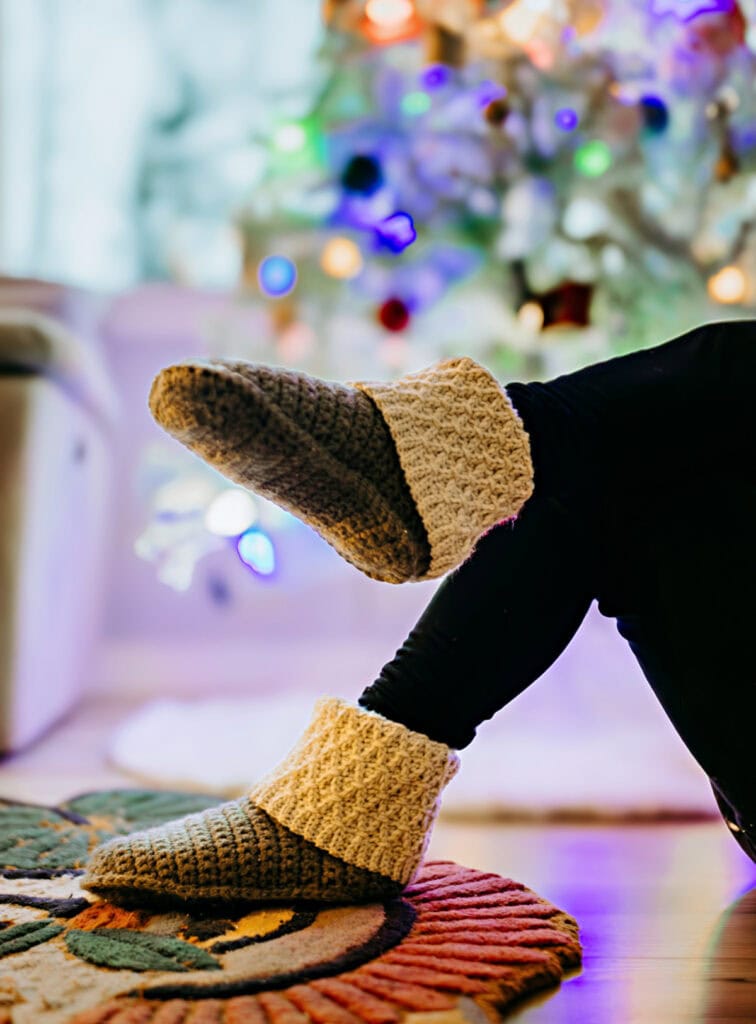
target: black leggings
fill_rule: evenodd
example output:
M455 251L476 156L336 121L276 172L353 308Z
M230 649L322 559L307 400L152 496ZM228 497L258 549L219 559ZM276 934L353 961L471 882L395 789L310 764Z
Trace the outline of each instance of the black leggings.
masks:
M756 490L753 383L756 378L756 331L751 323L709 326L665 345L591 367L546 384L507 387L531 437L535 469L535 492L516 520L498 525L480 539L471 558L445 579L407 640L359 700L366 707L457 748L470 744L478 725L508 703L548 668L570 642L594 599L629 643L657 697L694 757L745 822L756 822Z

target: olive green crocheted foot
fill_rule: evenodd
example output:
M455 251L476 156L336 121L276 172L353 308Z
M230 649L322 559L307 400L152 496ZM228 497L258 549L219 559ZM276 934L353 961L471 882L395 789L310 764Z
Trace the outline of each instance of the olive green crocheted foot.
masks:
M166 368L154 379L149 404L156 421L168 432L232 480L276 502L315 528L344 558L371 577L395 583L424 576L430 557L427 535L407 485L388 427L373 401L366 394L345 385L318 380L301 373L240 362L222 361L210 363L185 363Z
M81 885L108 899L126 904L196 900L236 900L256 902L307 901L351 903L385 899L398 895L403 884L371 871L355 867L324 851L278 823L244 798L155 828L110 841L94 850Z

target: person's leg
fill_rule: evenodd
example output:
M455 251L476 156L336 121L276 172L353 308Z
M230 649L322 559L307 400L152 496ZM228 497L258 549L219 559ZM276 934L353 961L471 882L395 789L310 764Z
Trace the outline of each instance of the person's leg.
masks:
M385 665L376 681L360 696L359 704L458 749L469 745L479 724L499 710L547 670L568 644L586 615L595 591L595 571L587 524L576 522L557 498L533 496L515 522L498 525L480 539L471 558L444 580L421 618L393 659Z
M550 665L576 631L597 589L598 569L615 586L624 554L631 560L641 594L622 619L626 631L635 620L634 648L650 673L668 711L699 760L725 792L747 802L750 789L741 784L749 763L722 757L723 730L707 745L698 712L686 714L685 675L674 661L653 667L653 659L671 649L665 633L652 628L677 606L654 606L654 561L644 576L642 557L651 550L639 529L637 550L627 552L626 536L644 512L660 523L672 468L681 480L700 485L682 516L702 507L713 517L722 488L710 488L712 468L727 463L726 475L739 476L741 452L752 453L744 427L752 424L750 408L729 399L731 387L743 389L738 370L745 326L732 344L715 332L700 331L648 353L617 359L542 386L511 385L506 394L469 360L451 364L454 381L426 380L418 417L452 488L452 501L422 458L413 463L428 486L434 518L422 519L438 528L436 552L444 550L446 519L453 511L456 525L448 565L457 564L481 530L465 516L483 506L487 523L495 522L500 497L517 496L506 514L520 517L483 535L470 559L445 582L410 638L355 708L327 703L293 756L258 789L230 807L106 845L96 856L87 883L100 890L175 884L178 869L188 877L181 895L246 895L251 898L361 898L404 884L419 863L441 790L456 766L451 747L470 743L478 723L506 704ZM248 442L258 429L264 433L274 411L265 398L233 438L234 451L244 460ZM489 456L501 449L501 493L494 503L482 502L476 483L490 472ZM202 387L191 392L191 431L205 428ZM339 479L327 430L318 430L318 450ZM295 456L299 425L290 416L282 427L286 443ZM696 638L682 625L676 634L678 651ZM743 628L732 639L739 644L736 668L743 668ZM366 763L378 771L376 784L364 785ZM286 453L276 449L277 472L285 476ZM742 710L742 691L732 682L733 704ZM670 568L670 595L683 584ZM312 476L315 466L305 457L296 463ZM351 492L337 492L347 515ZM695 560L700 548L692 538L687 554ZM709 664L709 696L718 666ZM728 696L716 711L728 719ZM218 407L208 410L214 432ZM452 424L440 414L442 407L452 411ZM311 385L298 378L298 394ZM496 410L496 424L482 415ZM704 579L718 579L710 565ZM489 398L480 402L479 382ZM529 499L535 467L535 494Z
M543 383L500 385L487 370L466 357L447 361L389 383L336 384L286 369L225 360L180 364L166 368L155 378L149 399L152 413L163 428L231 479L272 499L315 527L343 557L370 576L394 583L441 576L467 558L479 536L498 522L518 514L533 492L533 477L556 475L585 508L594 505L608 485L627 489L621 508L654 501L676 480L708 477L726 464L737 474L744 459L753 459L756 408L751 389L756 367L755 322L741 321L706 325L658 346L610 359Z
M408 641L356 707L339 701L323 701L305 737L279 768L242 799L165 826L108 843L93 854L83 885L114 899L167 895L185 898L215 898L355 900L384 897L401 890L419 867L437 809L440 791L457 769L453 748L471 742L476 725L514 697L548 667L576 631L592 599L592 564L586 553L586 538L556 499L534 500L514 523L500 525L481 538L471 558L444 582Z
M618 631L629 643L659 701L693 756L710 778L721 810L734 834L748 854L756 861L756 752L753 727L756 722L755 626L756 620L756 483L748 485L741 479L718 480L716 506L709 509L698 487L681 490L650 517L638 519L635 530L625 534L624 554L603 561L607 582L600 584L599 610L617 619Z

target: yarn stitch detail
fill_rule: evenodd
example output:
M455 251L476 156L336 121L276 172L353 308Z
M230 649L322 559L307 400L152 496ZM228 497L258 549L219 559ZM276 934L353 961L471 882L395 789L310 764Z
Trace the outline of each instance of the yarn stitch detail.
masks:
M285 827L346 862L407 884L416 872L429 841L429 832L438 810L441 791L459 769L459 758L449 747L376 714L336 698L322 698L316 705L312 722L286 759L250 791L249 799Z
M456 567L469 556L478 537L498 522L516 516L533 492L533 468L528 434L503 388L490 372L467 356L442 362L394 382L356 382L352 385L367 393L378 406L391 432L404 474L426 530L431 550L431 562L425 578L437 577Z

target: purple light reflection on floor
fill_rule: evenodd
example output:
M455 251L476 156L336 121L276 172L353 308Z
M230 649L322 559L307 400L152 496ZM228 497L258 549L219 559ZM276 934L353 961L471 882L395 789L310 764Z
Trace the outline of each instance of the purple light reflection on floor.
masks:
M578 919L584 951L583 971L566 980L556 994L526 1004L514 1017L521 1024L627 1024L674 1021L678 1024L711 1024L730 1017L710 1013L710 1005L719 1013L723 1004L722 986L732 967L726 965L728 935L743 935L749 921L741 904L726 912L746 884L756 881L756 867L743 856L719 822L673 825L501 827L493 858L486 855L486 846L474 847L478 863L521 880ZM437 845L433 852L437 857L447 852ZM709 966L705 960L707 948L712 948Z

